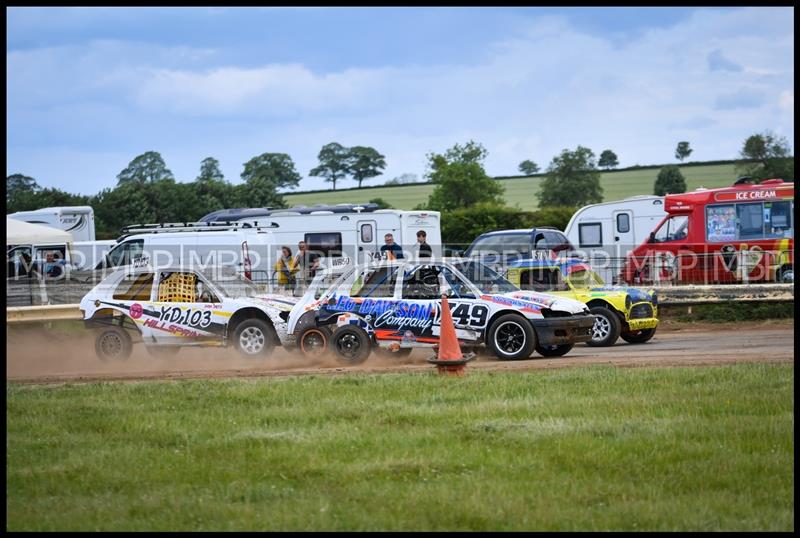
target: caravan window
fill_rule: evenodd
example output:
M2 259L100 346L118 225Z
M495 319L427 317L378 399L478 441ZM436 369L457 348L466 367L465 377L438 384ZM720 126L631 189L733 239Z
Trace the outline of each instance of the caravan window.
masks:
M630 219L629 214L625 213L619 213L616 218L617 232L620 233L628 233L630 230Z
M595 247L602 246L602 223L591 223L589 224L579 224L579 247Z
M342 257L342 237L341 233L307 233L305 236L305 241L310 252L318 253L323 256L332 257Z
M360 230L361 228L361 241L365 243L373 242L373 232L372 225L368 223L361 225Z

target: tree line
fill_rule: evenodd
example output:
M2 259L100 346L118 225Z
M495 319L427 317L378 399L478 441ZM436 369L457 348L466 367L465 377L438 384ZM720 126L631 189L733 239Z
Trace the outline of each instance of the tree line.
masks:
M283 153L263 153L244 163L240 184L234 185L225 180L216 159L208 157L201 162L198 176L191 182L179 184L158 152L150 151L136 157L117 176L117 185L90 196L73 194L54 188L41 188L34 178L21 174L7 175L7 213L52 206L89 205L94 208L98 238L114 238L124 226L139 223L195 221L210 212L225 208L246 207L287 207L279 189L297 187L301 179L290 156ZM504 186L486 174L484 163L489 152L479 143L470 140L464 144L456 144L442 153L428 153L425 179L436 186L427 201L415 208L442 211L443 239L450 243L461 243L488 229L525 226L554 226L562 230L576 208L604 201L599 167L617 166L617 156L606 149L598 160L592 150L580 145L574 150L565 149L553 158L536 193L541 211L529 212L504 205ZM741 150L737 171L758 181L776 176L793 181L793 157L787 140L768 131L747 137ZM350 175L359 182L378 176L385 165L385 158L373 148L362 146L347 148L333 141L319 152L320 164L310 172L334 184ZM661 168L654 185L654 195L685 192L687 185L677 165ZM675 156L681 161L692 152L688 142L679 142ZM384 200L374 199L382 207L391 207Z

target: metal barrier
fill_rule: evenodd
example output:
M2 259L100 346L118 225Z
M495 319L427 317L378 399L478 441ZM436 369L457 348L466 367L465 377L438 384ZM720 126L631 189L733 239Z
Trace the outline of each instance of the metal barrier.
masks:
M728 285L706 286L671 286L654 288L658 294L658 305L663 306L696 305L718 303L731 301L742 302L789 302L794 301L794 286L790 284L763 284L759 285ZM78 304L67 304L63 305L50 305L19 307L7 307L7 324L72 320L82 320L83 316Z

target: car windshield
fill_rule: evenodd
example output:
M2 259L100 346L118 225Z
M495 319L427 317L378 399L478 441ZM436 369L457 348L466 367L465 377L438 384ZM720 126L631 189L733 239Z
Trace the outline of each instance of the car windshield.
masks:
M505 253L518 253L526 254L530 252L530 233L511 233L509 234L499 234L491 235L478 239L468 250L466 256L493 255L502 255Z
M601 277L600 277L593 271L583 268L582 268L571 271L565 279L569 284L576 288L586 288L604 286L605 284Z
M489 293L493 294L502 293L507 293L520 290L519 289L486 265L475 261L461 261L452 265L465 276L483 293Z

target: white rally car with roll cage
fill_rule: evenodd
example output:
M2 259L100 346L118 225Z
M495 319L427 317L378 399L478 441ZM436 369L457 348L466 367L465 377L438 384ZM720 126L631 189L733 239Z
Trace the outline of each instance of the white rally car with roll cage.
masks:
M96 330L95 350L100 358L125 358L130 355L134 339L143 343L152 355L167 355L176 353L181 346L218 346L233 345L244 357L268 356L276 345L292 346L295 340L286 331L289 311L299 298L286 295L266 294L256 285L229 267L193 268L174 266L162 268L144 267L122 267L108 276L83 297L80 303L86 325Z
M294 336L301 351L310 355L328 347L344 363L359 363L366 359L373 349L386 353L406 355L415 347L437 347L440 335L441 293L446 293L459 340L465 347L484 345L500 359L524 359L535 350L543 356L562 356L576 343L590 340L594 319L584 303L570 299L520 290L487 266L475 260L461 259L426 259L408 260L402 259L361 265L348 269L330 285L324 287L325 275L318 277L290 313L287 331Z

